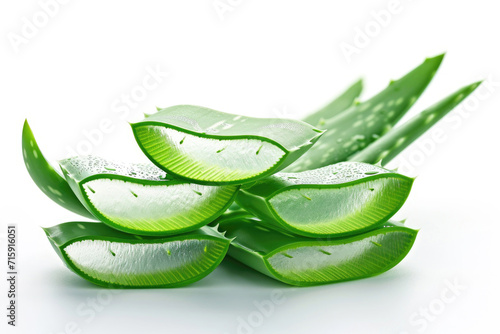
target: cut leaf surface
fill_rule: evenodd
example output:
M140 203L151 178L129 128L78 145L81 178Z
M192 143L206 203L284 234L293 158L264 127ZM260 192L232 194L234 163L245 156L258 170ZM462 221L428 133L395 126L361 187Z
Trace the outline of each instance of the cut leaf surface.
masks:
M73 212L88 218L95 219L93 215L83 206L73 192L65 179L54 169L41 152L29 125L26 119L23 127L22 140L22 148L25 165L31 177L40 190L52 200L61 206Z
M332 118L352 106L355 101L361 93L363 88L363 83L361 79L352 85L344 92L334 100L327 105L321 109L309 115L302 120L322 130L327 120Z
M71 222L44 229L50 242L65 264L73 271L85 279L95 284L108 287L145 288L183 286L194 282L206 276L217 267L224 257L229 247L229 241L214 229L210 227L205 227L185 234L168 237L142 237L117 231L101 223L77 222Z
M392 81L387 88L367 101L355 105L326 121L322 128L328 130L310 150L284 171L288 172L295 172L313 169L344 161L350 156L367 146L392 128L410 108L419 97L430 82L442 61L443 55L429 59L397 81Z
M195 184L180 180L171 179L164 171L149 163L145 164L126 164L113 162L97 157L87 156L67 159L60 162L64 175L75 193L84 205L99 219L110 226L123 231L144 235L169 235L193 230L209 223L225 211L232 203L239 187L234 185L224 186L211 186Z
M224 219L219 219L219 229L226 232L226 236L234 239L227 254L246 265L270 277L291 285L306 286L331 283L368 277L380 274L394 267L405 257L411 248L417 235L417 231L404 227L401 223L387 222L373 230L355 236L328 240L318 240L281 233L275 230L264 228L268 223L249 218Z
M156 165L169 173L178 177L205 184L239 184L249 182L280 170L294 161L311 147L323 132L303 122L293 120L252 118L225 113L202 107L183 105L163 109L132 126L137 142L143 151Z
M269 223L275 228L305 236L313 237L336 236L353 234L370 229L393 216L404 203L409 194L412 185L413 179L380 167L362 163L345 162L313 170L297 173L279 173L262 180L240 191L237 197L237 203L243 208Z
M477 82L464 87L415 116L403 124L392 129L377 140L362 150L351 156L348 160L370 163L375 163L381 161L383 166L389 162L423 134L430 128L451 111L479 86L480 82Z

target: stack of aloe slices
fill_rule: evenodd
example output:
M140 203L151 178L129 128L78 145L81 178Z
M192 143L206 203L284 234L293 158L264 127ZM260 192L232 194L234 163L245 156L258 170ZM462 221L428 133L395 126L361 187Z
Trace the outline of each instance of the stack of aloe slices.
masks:
M39 148L27 122L23 129L23 154L27 170L38 187L55 202L73 212L101 222L70 222L44 229L56 252L71 270L93 283L104 286L137 288L182 286L199 280L215 269L227 253L253 269L288 284L300 286L315 285L362 278L379 274L397 265L411 249L418 232L390 219L402 207L410 192L413 179L383 167L476 89L480 82L462 88L403 124L394 127L420 96L438 69L443 55L429 59L367 101L359 102L363 82L358 81L325 107L301 121L271 118L255 118L225 113L202 107L183 105L162 109L131 126L139 146L151 162L146 164L116 162L93 156L81 156L64 159L55 167L48 163Z

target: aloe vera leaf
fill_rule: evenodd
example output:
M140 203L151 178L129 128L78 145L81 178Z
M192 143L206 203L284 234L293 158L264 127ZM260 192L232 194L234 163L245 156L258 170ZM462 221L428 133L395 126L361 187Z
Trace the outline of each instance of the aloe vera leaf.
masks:
M182 180L173 179L162 170L150 163L142 164L112 162L98 157L87 156L67 159L60 162L61 168L69 184L82 203L93 215L106 224L121 231L143 235L171 235L193 230L209 223L223 213L233 202L239 187L238 185L214 186L195 184Z
M24 123L22 135L22 148L25 165L30 175L34 182L42 192L59 205L73 212L88 218L95 219L93 215L82 205L71 189L67 182L45 158L39 148L29 124L26 119Z
M344 162L314 170L295 173L278 173L241 190L238 194L236 201L241 207L270 224L275 228L308 237L344 236L358 233L371 229L380 222L386 221L396 213L404 203L410 192L413 179L381 167L363 163L353 162Z
M370 163L375 163L381 161L382 166L386 164L390 161L424 133L452 110L477 88L481 82L477 82L464 87L423 111L418 114L403 124L392 129L381 137L360 151L348 158L349 161L356 161Z
M353 84L345 91L339 96L327 105L321 109L309 115L302 120L318 128L322 129L325 124L326 120L327 120L337 115L348 108L352 106L355 101L361 93L363 88L363 81L360 79Z
M112 288L146 288L183 286L198 281L214 270L223 259L228 249L230 240L226 238L214 228L206 227L187 233L168 237L143 237L121 232L111 228L101 223L79 222L70 222L43 229L54 249L69 269L85 279L95 284Z
M346 160L350 156L362 149L390 130L412 106L430 82L442 61L443 55L432 58L428 58L419 66L398 80L392 81L383 91L366 101L355 105L326 121L322 128L327 130L326 134L322 136L312 148L284 171L289 172L303 171L325 166Z
M139 122L132 125L133 132L140 147L153 163L173 176L204 184L243 184L274 173L289 165L310 148L323 132L303 122L294 120L248 117L230 114L198 106L181 105L163 109Z
M330 239L316 240L300 236L295 236L264 227L269 223L253 218L227 218L222 217L219 221L219 229L226 232L226 237L234 238L227 254L246 265L270 277L288 284L298 286L310 286L364 278L380 274L392 268L402 260L410 250L417 235L417 231L406 227L396 222L385 222L374 229L364 233L349 237Z

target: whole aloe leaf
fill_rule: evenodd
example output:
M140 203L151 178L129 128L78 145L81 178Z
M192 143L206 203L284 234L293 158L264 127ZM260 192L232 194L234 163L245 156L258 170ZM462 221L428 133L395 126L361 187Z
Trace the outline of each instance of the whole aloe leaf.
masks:
M348 158L349 161L357 161L369 163L375 163L381 161L382 166L386 164L390 161L452 110L479 86L481 82L477 82L470 85L463 87L449 96L421 112L403 124L392 129L381 137L362 150Z
M327 105L321 109L309 115L302 120L318 128L322 129L326 121L331 118L337 115L348 108L352 106L355 101L361 93L363 88L363 83L361 79L352 84L348 89L335 99Z
M71 187L84 206L96 217L107 225L125 232L143 235L168 235L181 233L193 230L207 224L222 214L233 202L239 187L234 185L222 186L212 186L195 184L180 180L172 179L162 170L151 164L118 163L92 156L86 156L67 159L60 162L61 169Z
M40 190L52 200L61 206L73 212L88 218L95 219L93 215L83 206L73 192L65 179L54 169L41 152L29 125L26 119L23 127L22 138L22 148L25 165L31 177Z
M413 244L418 232L395 222L387 222L368 232L349 237L325 240L316 240L309 238L282 233L275 230L266 228L267 222L260 222L255 219L238 217L225 219L219 219L219 229L226 232L227 237L234 238L227 254L246 265L270 277L288 284L298 286L310 286L364 278L380 274L394 267L407 255Z
M350 156L365 147L390 130L412 106L428 85L441 63L443 55L432 58L428 58L419 66L398 80L392 82L383 91L366 101L355 105L326 121L322 128L327 130L326 134L320 138L312 148L293 164L287 168L285 172L295 172L313 169L344 161Z
M202 107L182 105L163 109L141 121L132 125L133 132L140 147L153 163L173 176L204 184L242 184L272 174L282 169L294 161L308 150L324 132L303 122L294 120L253 118L225 113Z
M297 173L278 173L265 179L258 181L253 185L242 190L238 193L237 202L240 206L268 223L274 228L309 237L343 236L355 234L372 228L376 225L387 220L394 215L404 203L409 194L414 179L380 167L363 163L349 162L344 162L314 170Z
M212 227L205 227L185 234L168 237L142 237L117 231L101 223L79 222L70 222L44 229L49 241L68 268L83 278L95 284L112 288L122 287L133 288L175 287L189 284L199 280L214 270L223 259L228 249L230 241Z

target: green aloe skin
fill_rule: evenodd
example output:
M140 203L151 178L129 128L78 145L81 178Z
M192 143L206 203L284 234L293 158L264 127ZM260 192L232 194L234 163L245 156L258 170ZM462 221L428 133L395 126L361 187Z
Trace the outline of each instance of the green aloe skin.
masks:
M402 260L410 250L415 240L417 232L396 222L386 222L379 225L370 231L348 237L321 240L308 238L279 232L268 228L268 222L234 214L218 220L220 230L225 231L227 237L233 238L228 254L232 257L246 265L270 277L288 284L298 286L310 286L364 278L380 274L392 268Z
M91 219L95 219L93 215L85 208L73 192L64 177L56 171L56 170L45 158L40 150L30 127L27 121L25 121L22 134L22 148L25 165L32 179L39 189L52 200L66 209L83 216Z
M367 101L356 104L326 120L321 128L327 130L326 134L320 138L314 146L293 164L286 168L285 172L296 172L313 169L344 161L349 157L376 140L391 129L411 107L423 92L435 74L441 63L443 55L428 59L413 70L398 80L391 82L388 87Z
M468 96L479 86L481 82L477 82L460 89L447 97L421 112L403 124L392 129L380 138L368 146L348 158L349 161L357 161L369 163L375 163L381 161L382 166L389 162L452 110Z
M339 114L343 111L350 107L354 104L361 93L363 88L363 84L362 80L358 80L335 99L327 105L316 112L309 115L303 119L303 121L314 126L318 128L323 129L327 120Z
M64 175L70 186L85 207L99 220L112 227L125 232L143 235L169 235L182 233L196 229L207 224L222 214L232 204L239 188L237 185L219 186L211 186L190 183L182 180L173 179L163 171L152 164L126 164L113 162L97 157L88 156L65 159L61 161L60 165Z
M278 173L241 190L238 195L237 202L241 207L277 228L300 235L311 237L341 236L358 233L369 229L381 222L386 221L395 214L404 203L410 192L413 179L381 167L363 163L351 162L345 162L313 170L296 173Z
M215 184L219 185L247 183L272 174L286 167L300 157L316 142L323 132L303 122L294 120L263 118L255 118L225 113L203 107L183 105L163 109L139 122L132 125L133 132L140 147L152 162L173 176L202 184Z
M206 227L187 233L169 237L146 237L120 232L101 223L79 222L69 222L44 229L49 241L68 268L92 283L110 288L143 288L174 287L183 286L198 281L213 271L223 259L229 247L230 240L226 238L214 228Z

